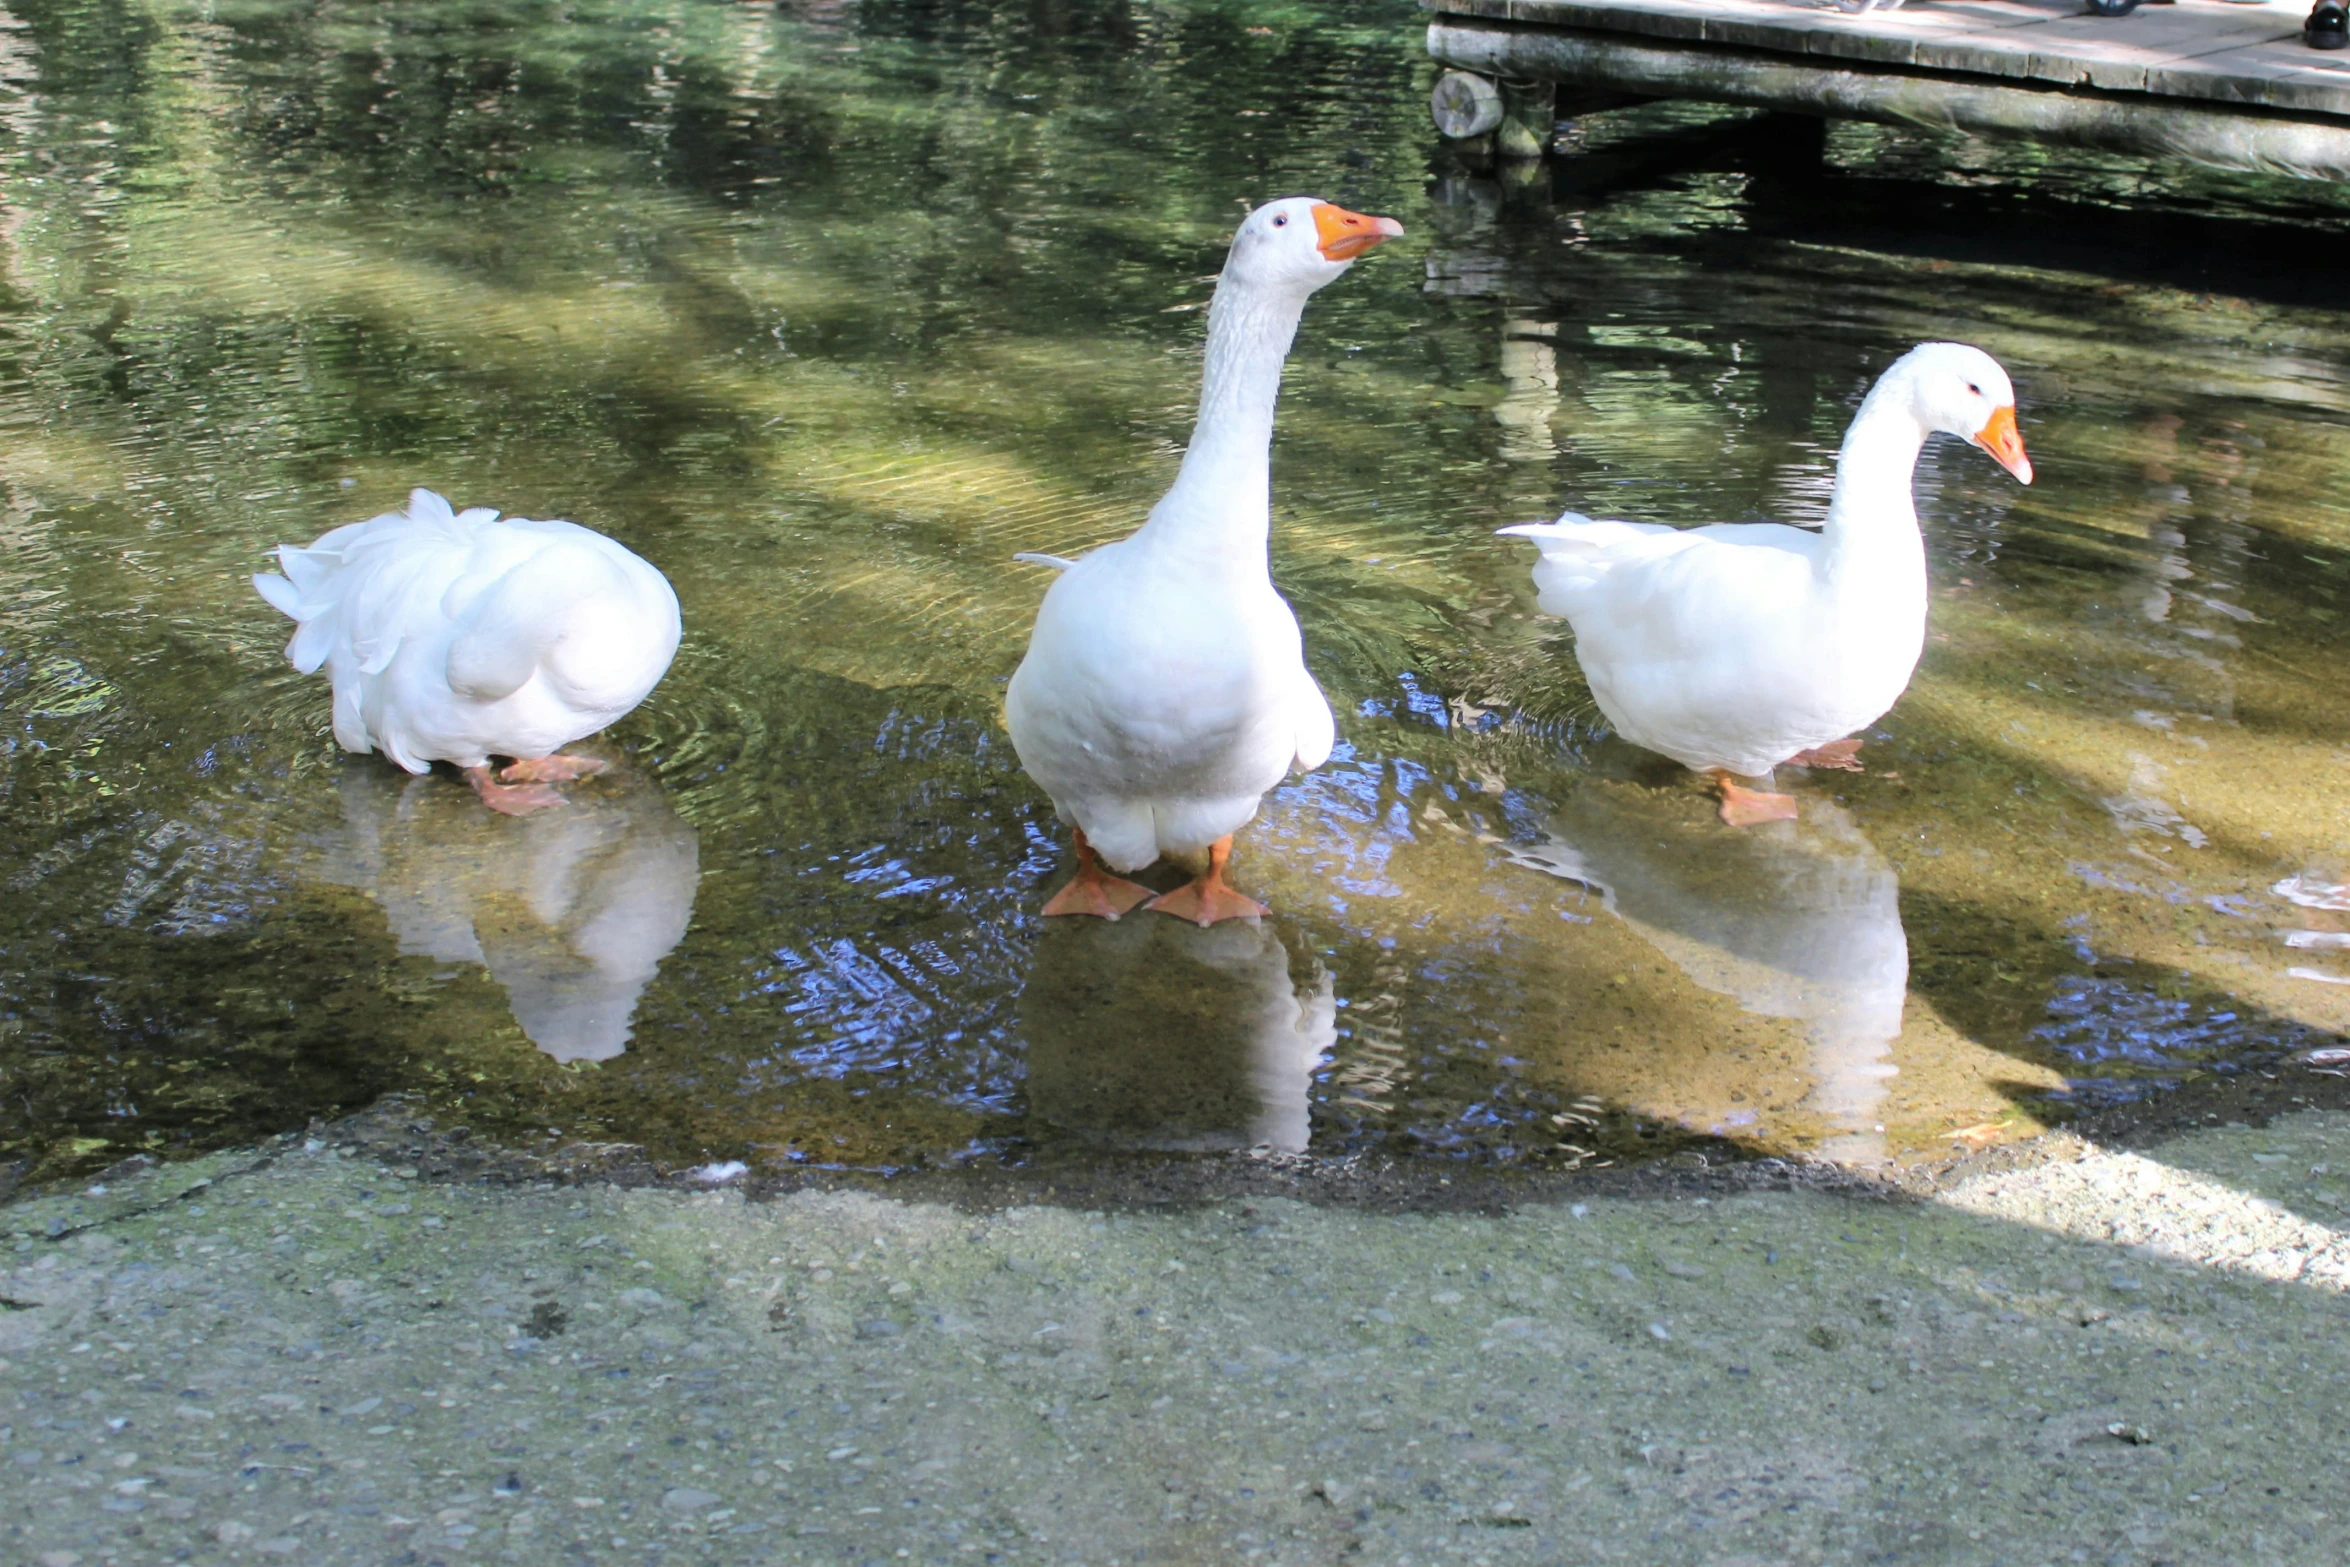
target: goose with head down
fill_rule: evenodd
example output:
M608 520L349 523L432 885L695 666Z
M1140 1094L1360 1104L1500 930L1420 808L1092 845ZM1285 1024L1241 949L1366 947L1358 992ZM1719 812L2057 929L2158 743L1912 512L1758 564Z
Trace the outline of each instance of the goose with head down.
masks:
M1190 883L1150 902L1151 908L1204 924L1266 912L1224 880L1234 832L1254 816L1263 795L1294 768L1309 770L1326 760L1336 737L1332 712L1304 663L1298 622L1269 578L1270 441L1282 369L1308 298L1402 226L1309 197L1275 200L1251 213L1237 233L1211 303L1199 417L1177 479L1135 534L1070 561L1035 554L1020 557L1062 570L1043 599L1026 653L1007 690L1006 718L1018 756L1074 830L1080 869L1043 912L1116 918L1151 896L1147 889L1102 870L1134 871L1165 855L1207 855L1207 869Z
M600 759L560 755L562 748L613 723L637 706L663 677L680 642L681 624L677 597L661 571L608 537L570 522L503 518L491 507L455 512L441 495L419 487L404 510L335 528L307 547L279 546L282 573L256 574L252 583L267 601L298 623L286 656L304 674L325 666L332 680L334 737L350 752L377 750L410 773L425 773L435 760L454 763L492 809L517 815L560 801L549 786L601 771Z
M1857 769L1858 741L1847 737L1887 712L1905 689L1922 650L1927 607L1926 557L1911 494L1915 463L1927 437L1938 432L1962 436L2028 485L2033 472L2015 423L2015 396L2003 367L1979 348L1930 342L1910 350L1878 379L1847 430L1824 527L1815 532L1776 524L1720 524L1685 530L1567 514L1555 522L1500 530L1535 541L1543 554L1534 571L1541 607L1572 622L1577 654L1598 707L1622 737L1716 777L1725 822L1743 825L1794 816L1793 798L1742 784L1787 763Z

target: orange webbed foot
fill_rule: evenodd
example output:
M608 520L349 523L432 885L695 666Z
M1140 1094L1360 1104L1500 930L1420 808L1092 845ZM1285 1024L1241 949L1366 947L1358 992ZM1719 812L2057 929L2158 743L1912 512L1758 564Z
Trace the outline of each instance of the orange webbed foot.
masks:
M1228 886L1201 878L1153 899L1147 906L1149 911L1168 914L1206 928L1225 919L1238 918L1261 918L1269 912L1266 906Z
M1041 911L1044 916L1083 915L1115 920L1151 897L1150 888L1100 870L1096 861L1081 866L1076 876L1047 902Z
M505 784L500 782L488 766L463 768L463 775L485 805L501 814L519 816L563 803L562 797L552 789L540 783Z
M1075 877L1046 903L1041 911L1044 917L1082 915L1115 920L1152 896L1147 887L1106 872L1081 829L1074 834L1079 863Z
M604 760L592 757L555 754L543 758L514 760L499 772L499 779L508 784L548 784L574 781L601 773L609 766Z
M1798 816L1797 801L1791 796L1763 790L1750 789L1738 783L1728 773L1716 773L1714 777L1721 796L1720 817L1727 824L1738 828L1779 820L1792 820Z
M1150 911L1168 914L1206 928L1227 918L1262 918L1269 912L1266 906L1230 887L1223 874L1229 859L1232 841L1230 835L1211 844L1208 870L1195 880L1156 898L1147 905Z
M1866 771L1858 757L1863 742L1856 738L1846 738L1829 742L1798 753L1788 760L1792 764L1812 768L1842 770L1858 773Z

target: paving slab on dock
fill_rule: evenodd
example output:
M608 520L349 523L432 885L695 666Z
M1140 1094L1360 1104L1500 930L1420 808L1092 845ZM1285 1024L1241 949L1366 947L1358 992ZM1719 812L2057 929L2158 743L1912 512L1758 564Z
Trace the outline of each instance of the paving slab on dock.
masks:
M2098 17L2065 0L1932 0L1896 10L1852 14L1788 0L1433 0L1429 8L1444 16L1728 47L1907 70L2243 105L2350 119L2350 55L2309 50L2300 35L2308 6L2300 0L2244 4L2198 0L2142 8L2124 17Z
M2326 1109L2204 1129L2128 1151L2057 1139L1901 1197L1855 1180L1817 1188L1786 1167L1675 1172L1584 1197L1490 1185L1490 1211L1302 1201L1278 1167L1225 1160L1193 1202L951 1202L841 1184L765 1199L461 1176L478 1144L427 1143L395 1103L348 1127L0 1206L0 1436L8 1437L0 1562L46 1567L158 1563L704 1564L1223 1562L1577 1564L2208 1562L2277 1567L2350 1559L2339 1481L2350 1461L2339 1391L2350 1376L2350 1243L2337 1171L2350 1171L2350 1115Z

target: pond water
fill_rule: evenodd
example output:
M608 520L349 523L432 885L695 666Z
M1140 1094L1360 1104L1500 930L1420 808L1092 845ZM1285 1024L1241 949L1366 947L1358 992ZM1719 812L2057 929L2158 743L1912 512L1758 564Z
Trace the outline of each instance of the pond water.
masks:
M1878 1159L1989 1141L2330 1041L2350 1018L2349 319L2340 306L2341 191L1855 126L1819 128L1664 106L1591 123L1579 153L1531 180L1448 165L1426 123L1418 14L1407 4L529 0L9 0L0 70L0 1160L35 1178L234 1141L408 1090L488 1134L642 1144L656 1159L864 1167L1236 1148L1578 1166L1689 1146ZM1045 581L1013 551L1076 552L1130 530L1170 477L1187 434L1211 273L1244 206L1301 190L1402 218L1410 231L1315 299L1292 360L1277 438L1274 564L1341 721L1338 754L1270 799L1235 864L1274 917L1202 932L1163 918L1040 922L1066 843L1002 735L1000 698ZM1927 656L1854 775L1788 773L1803 819L1733 834L1689 777L1609 737L1504 525L1576 509L1669 522L1821 517L1841 428L1876 370L1930 336L1978 341L2014 371L2039 482L2026 491L1964 446L1930 448L1917 479L1934 584ZM246 584L269 547L389 508L411 487L607 530L667 570L686 608L686 646L650 703L595 744L618 765L558 813L493 819L447 776L416 781L332 748L324 684L283 666L284 624Z

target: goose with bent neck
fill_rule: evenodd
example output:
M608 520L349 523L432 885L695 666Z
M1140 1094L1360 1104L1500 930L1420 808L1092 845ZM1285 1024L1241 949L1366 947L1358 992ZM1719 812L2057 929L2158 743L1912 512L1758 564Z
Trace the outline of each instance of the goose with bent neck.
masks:
M1296 618L1269 580L1270 442L1282 370L1307 298L1402 226L1302 196L1271 203L1251 214L1238 231L1212 303L1198 423L1175 482L1134 534L1073 561L1027 553L1018 558L1058 568L1006 697L1006 717L1017 754L1075 832L1079 871L1043 912L1115 918L1141 904L1203 924L1266 912L1224 880L1233 835L1291 768L1310 770L1327 758L1336 734L1330 708L1305 666ZM1190 883L1160 897L1102 868L1132 872L1162 857L1206 855L1206 869Z
M1825 526L1816 532L1774 524L1717 524L1690 530L1564 515L1557 522L1502 529L1533 540L1543 553L1533 572L1542 608L1573 623L1577 654L1597 705L1622 737L1715 777L1725 821L1737 826L1794 816L1794 798L1747 786L1740 779L1766 779L1784 762L1858 770L1859 741L1847 738L1888 711L1906 688L1922 650L1927 606L1924 548L1911 495L1915 463L1932 433L1956 434L1987 452L2025 484L2033 474L2015 425L2013 387L1995 359L1968 344L1932 343L1916 346L1880 376L1847 430Z

